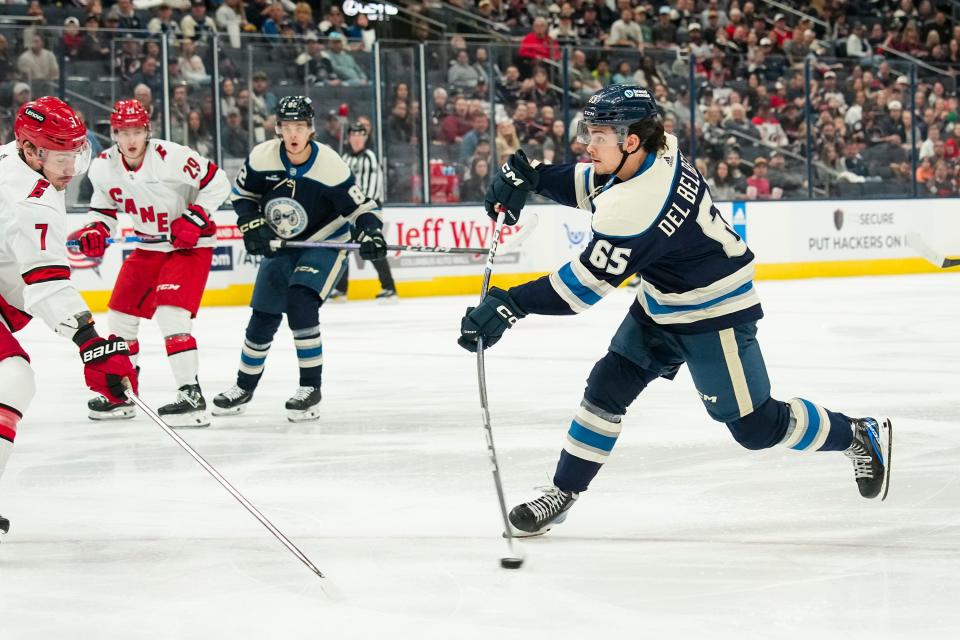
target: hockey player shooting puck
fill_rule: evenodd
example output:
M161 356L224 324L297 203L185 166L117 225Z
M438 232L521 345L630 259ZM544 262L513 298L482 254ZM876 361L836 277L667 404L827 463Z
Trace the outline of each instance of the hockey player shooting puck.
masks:
M519 558L515 558L505 557L506 558L501 558L500 563L501 567L507 569L518 569L522 567L523 563L523 559Z

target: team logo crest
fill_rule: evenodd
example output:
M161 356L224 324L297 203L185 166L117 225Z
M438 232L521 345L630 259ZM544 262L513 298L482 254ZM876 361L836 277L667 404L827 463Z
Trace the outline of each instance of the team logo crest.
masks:
M265 207L264 214L269 225L279 238L290 239L296 237L306 228L308 221L307 213L301 204L292 198L282 197L270 200Z
M844 221L844 212L840 209L836 209L833 214L833 220L835 228L839 231L842 229Z

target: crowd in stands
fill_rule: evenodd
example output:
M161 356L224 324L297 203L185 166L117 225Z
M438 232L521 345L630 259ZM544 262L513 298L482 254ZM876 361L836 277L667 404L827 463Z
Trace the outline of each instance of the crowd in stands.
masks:
M495 166L518 148L546 163L587 158L586 149L570 135L587 97L606 84L623 83L649 87L664 110L664 124L711 182L715 199L761 199L872 195L956 195L960 189L960 132L955 80L960 64L960 23L955 22L953 0L807 0L770 3L760 0L423 0L406 8L425 17L412 23L410 43L426 43L426 104L420 105L415 56L382 58L385 65L407 65L407 75L387 73L380 126L390 176L387 201L412 201L419 196L417 181L428 175L437 200L478 201ZM164 64L170 83L171 138L213 155L215 118L221 117L221 149L226 157L241 158L255 142L275 136L272 110L280 92L313 91L336 98L355 87L371 87L370 49L378 34L364 13L348 19L338 3L258 0L79 1L56 7L33 0L24 13L34 20L27 29L0 29L0 141L9 140L10 115L34 93L55 91L61 73L96 64L117 81L119 92L139 98L160 122ZM476 31L437 39L425 23L451 7L478 19ZM342 136L343 117L322 111L318 137L336 147ZM214 105L212 37L219 37L218 82L220 104ZM421 145L427 145L430 167L419 167ZM170 45L164 61L158 36L167 33ZM236 51L253 49L252 66Z

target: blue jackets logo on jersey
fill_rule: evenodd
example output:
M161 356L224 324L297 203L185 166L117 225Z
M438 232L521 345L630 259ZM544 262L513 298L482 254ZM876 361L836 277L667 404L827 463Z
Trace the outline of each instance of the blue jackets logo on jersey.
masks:
M305 229L308 223L308 216L303 206L296 200L286 197L271 199L264 208L264 215L269 225L278 236L283 239L289 239L295 237Z

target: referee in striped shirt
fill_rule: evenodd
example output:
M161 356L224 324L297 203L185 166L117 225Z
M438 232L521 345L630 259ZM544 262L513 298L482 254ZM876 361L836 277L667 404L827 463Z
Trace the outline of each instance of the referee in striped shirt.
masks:
M383 195L383 178L379 162L374 152L366 147L369 132L361 122L353 122L347 131L349 145L342 157L355 177L357 183L364 194L382 205ZM387 259L373 260L381 285L381 291L376 295L377 299L396 298L396 289ZM334 291L328 297L335 299L347 297L349 262L346 268Z

